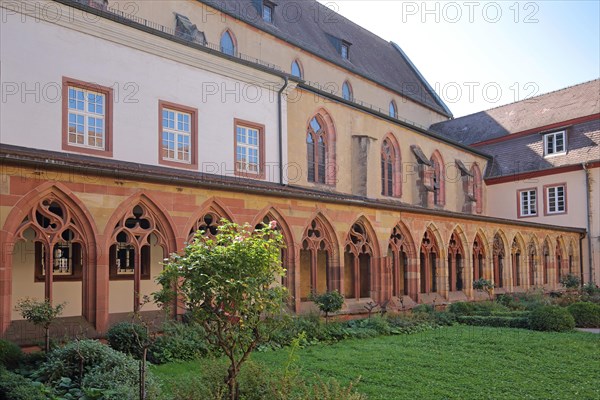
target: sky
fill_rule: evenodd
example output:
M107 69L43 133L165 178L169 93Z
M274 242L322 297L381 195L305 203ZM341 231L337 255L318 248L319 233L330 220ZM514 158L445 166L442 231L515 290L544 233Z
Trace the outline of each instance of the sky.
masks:
M543 1L415 1L393 0L318 0L337 12L386 40L395 42L401 47L456 117L492 108L595 79L600 77L600 0L578 1L547 0Z

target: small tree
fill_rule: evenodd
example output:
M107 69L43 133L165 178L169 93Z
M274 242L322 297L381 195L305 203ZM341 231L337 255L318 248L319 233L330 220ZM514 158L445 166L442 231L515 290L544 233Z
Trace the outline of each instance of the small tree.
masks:
M271 329L277 325L273 323L285 305L285 288L274 284L274 276L283 276L284 272L280 259L280 249L283 245L282 235L276 229L276 223L272 222L267 226L254 230L248 225L242 226L223 220L214 239L198 233L193 241L184 250L183 255L172 255L158 279L163 289L155 295L157 302L170 305L177 298L184 299L192 319L203 325L207 333L209 343L222 351L229 360L228 375L226 379L230 400L239 399L237 380L240 368L257 345L268 340Z
M344 301L344 297L336 290L317 295L312 295L311 293L310 299L317 305L321 312L325 314L326 323L328 323L328 318L330 313L334 313L338 311L342 308Z
M491 301L493 294L494 284L489 280L483 279L485 278L481 278L473 282L473 289L487 293Z
M19 312L21 316L35 325L44 328L44 333L45 345L44 349L47 354L50 349L50 341L49 328L54 319L59 316L62 312L66 303L59 304L55 307L53 307L49 300L40 301L30 298L25 298L18 301L15 310Z

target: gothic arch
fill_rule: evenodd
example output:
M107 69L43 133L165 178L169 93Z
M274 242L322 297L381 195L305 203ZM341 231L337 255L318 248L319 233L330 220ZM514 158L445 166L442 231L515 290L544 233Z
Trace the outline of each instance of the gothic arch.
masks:
M64 184L56 182L45 182L22 197L13 207L9 213L0 234L1 250L1 264L5 267L0 269L0 332L4 331L10 326L12 306L12 285L13 253L15 244L20 240L24 239L23 234L26 229L31 228L36 232L36 236L46 247L51 246L61 240L60 235L70 227L76 231L77 241L83 246L83 256L82 263L86 263L82 275L82 314L91 323L96 323L96 279L97 229L87 208L77 196ZM39 210L50 220L49 232L44 232L36 221ZM48 274L45 278L45 297L52 300L52 290L53 274ZM48 214L49 205L53 202L59 204L64 213L60 222L60 216Z
M526 286L527 256L527 248L521 234L518 231L513 238L511 245L511 264L512 286L513 288Z
M472 256L473 255L472 261L473 271L473 280L476 280L482 278L486 279L490 278L488 268L488 260L490 253L489 244L486 237L484 232L479 228L473 240Z
M540 273L541 269L540 257L541 251L538 238L535 234L531 234L529 241L527 245L527 257L528 275L527 273L528 280L527 280L529 287L533 287L539 284L542 278Z
M442 263L441 261L444 256L444 252L441 238L438 230L434 223L430 223L421 238L420 249L419 275L420 289L420 293L425 293L438 292L440 288Z
M469 287L468 283L471 275L466 267L468 265L467 246L466 237L461 227L458 224L453 230L449 238L447 248L447 270L448 290L451 292L464 290L469 291Z
M349 228L344 245L344 272L342 281L344 294L347 298L354 298L358 300L362 298L374 298L379 297L379 294L373 295L380 286L378 262L379 260L379 249L375 232L371 225L366 217L360 215Z
M510 256L510 252L507 248L507 240L502 230L499 230L494 234L492 246L492 259L493 281L494 285L498 288L504 288L509 280L509 276L508 271L510 271L507 260Z
M402 197L402 158L399 144L396 138L392 132L388 132L383 138L381 144L381 153L382 195L388 195L389 191L386 191L386 182L391 182L392 186L391 196L396 197ZM389 156L392 169L390 172L385 161ZM386 143L389 144L389 148L386 152Z
M306 123L307 131L307 136L310 129L312 120L316 118L325 134L324 136L326 148L325 155L325 184L331 185L335 185L337 181L336 174L337 174L336 153L336 149L337 135L334 122L329 112L325 108L320 107L309 117Z
M229 212L219 199L212 197L204 202L189 218L184 231L180 233L188 242L192 240L196 231L200 229L212 235L216 235L216 228L218 227L220 220L224 218L231 222L236 222L233 217L233 213Z
M400 297L408 295L416 301L417 289L416 283L417 268L416 264L417 256L413 238L409 230L402 221L398 221L392 230L388 243L386 270L383 274L391 279L385 279L386 285L382 285L382 290L391 294L391 297ZM388 294L384 294L383 298L389 298Z

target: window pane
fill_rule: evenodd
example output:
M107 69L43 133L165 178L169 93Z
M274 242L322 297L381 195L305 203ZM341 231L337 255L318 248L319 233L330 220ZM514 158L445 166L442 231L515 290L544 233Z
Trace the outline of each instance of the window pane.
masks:
M229 32L224 32L221 38L220 46L222 52L229 55L234 55L235 51L233 40Z
M301 78L302 78L302 75L300 67L297 61L293 61L291 67L291 74L296 77Z
M350 101L352 100L352 93L349 84L346 82L344 82L342 89L342 94L344 99Z
M394 118L396 118L397 114L396 107L394 103L395 102L390 102L389 109L389 115Z

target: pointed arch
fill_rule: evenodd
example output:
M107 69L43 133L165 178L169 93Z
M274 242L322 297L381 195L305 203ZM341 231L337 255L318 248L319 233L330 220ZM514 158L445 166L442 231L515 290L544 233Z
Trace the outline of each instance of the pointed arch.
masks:
M567 265L568 273L579 276L577 265L579 261L579 255L577 251L576 252L577 246L575 240L571 237L568 248L567 253L568 261Z
M108 255L109 275L110 281L120 281L133 280L133 311L139 310L142 289L141 280L152 280L152 257L157 258L152 253L152 248L158 246L164 251L161 259L177 251L177 243L174 225L170 216L164 212L162 207L146 193L138 192L121 203L109 219L104 232L105 241L104 248Z
M220 50L221 52L231 56L236 56L238 47L236 38L232 31L227 27L220 35Z
M336 266L337 248L337 241L334 230L326 217L322 213L317 213L310 221L303 234L299 251L299 281L298 288L300 301L306 301L311 293L323 293L327 291L340 290L340 277L339 270Z
M294 262L296 251L292 233L286 220L276 208L271 206L264 209L259 213L252 223L252 226L258 227L262 224L267 224L271 221L277 221L276 229L280 231L283 236L285 247L281 249L281 262L286 271L285 276L283 276L280 283L287 288L291 296L294 296L293 275L294 277Z
M558 285L566 274L565 268L567 264L568 260L568 254L563 236L560 235L556 237L555 262L556 275L555 276L556 281L556 285Z
M526 255L526 247L525 242L523 238L520 233L516 233L513 239L511 246L512 275L513 279L512 282L513 288L518 287L525 286L526 279L525 281L524 266L527 258Z
M344 274L343 279L344 293L347 298L355 298L358 300L362 298L373 298L378 297L373 295L377 286L377 281L378 269L375 261L379 259L379 249L375 232L367 218L363 216L359 216L351 226L346 236L344 247Z
M481 279L487 279L488 275L487 270L487 257L489 253L487 242L484 232L479 229L477 232L473 241L472 254L472 280L475 281Z
M415 263L416 259L416 250L413 238L409 230L402 221L398 221L391 233L388 244L388 252L387 259L388 267L391 271L391 283L389 286L389 293L395 297L409 296L416 301L417 290L416 281L416 267Z
M207 235L212 236L216 235L221 219L225 219L231 222L237 222L233 219L233 215L218 198L212 197L205 201L191 216L188 220L183 236L186 237L186 242L191 242L191 241L198 230L202 230Z
M297 59L294 59L291 64L291 69L290 71L291 75L301 79L303 79L304 74L303 69L302 63Z
M448 286L448 290L452 292L457 291L462 291L467 287L468 277L465 269L466 253L466 249L465 245L466 241L466 237L461 227L457 225L452 232L448 242L447 255L448 262L447 266Z
M433 190L433 199L431 204L441 206L445 206L445 167L444 160L440 152L436 149L432 154L430 160L433 165L431 173L431 180L430 185Z
M420 272L419 276L420 284L420 293L428 293L437 292L439 287L440 273L441 265L440 261L444 255L440 245L441 239L438 229L432 222L427 227L420 244Z
M539 271L539 267L540 247L538 238L535 234L531 234L527 247L528 273L528 285L532 287L540 283Z
M544 285L550 284L552 279L551 275L551 271L553 266L553 261L554 249L551 243L550 237L546 235L542 244L541 261L541 269L542 276L540 280Z
M71 257L71 263L78 265L82 283L82 315L91 323L96 324L96 268L97 246L96 242L97 228L86 206L66 185L58 182L45 182L22 197L12 208L8 214L0 235L1 248L0 289L0 333L7 329L11 321L13 287L13 264L15 244L21 240L26 240L23 233L30 228L35 232L35 240L40 244L35 246L37 250L34 256L39 272L39 278L44 284L45 297L52 302L53 296L53 282L64 277L55 276L53 258L56 247L69 242L76 243L80 248L80 256L76 263ZM64 265L64 257L55 260ZM70 251L77 250L70 247ZM69 270L74 274L74 269ZM43 255L42 249L46 250Z
M494 235L492 247L493 281L494 285L499 288L504 288L507 280L505 275L506 275L505 261L508 253L507 250L507 243L506 238L502 230L498 230Z
M348 101L354 101L353 89L349 81L345 80L342 85L342 98Z
M385 196L402 197L402 163L400 147L393 133L389 132L383 138L381 149L381 184L382 188L381 193Z
M336 132L333 120L328 112L324 108L320 108L307 120L307 132L306 136L307 152L307 180L310 182L321 183L329 185L335 185L336 181Z
M393 118L398 118L398 110L397 103L394 101L396 100L391 100L389 104L389 116Z

